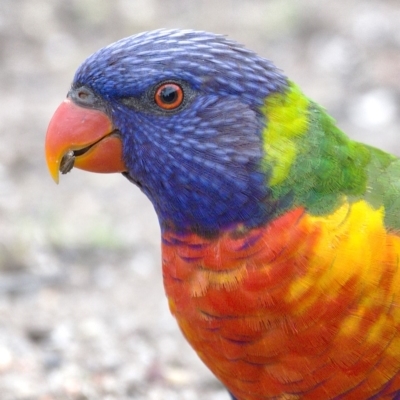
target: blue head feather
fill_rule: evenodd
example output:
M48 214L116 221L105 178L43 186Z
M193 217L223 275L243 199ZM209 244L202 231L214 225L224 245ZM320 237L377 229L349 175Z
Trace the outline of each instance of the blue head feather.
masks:
M203 32L172 30L158 30L126 38L100 50L88 58L80 67L75 76L73 87L86 86L104 100L115 127L121 131L125 160L131 180L138 184L151 200L159 217L163 229L171 228L182 231L214 232L239 224L255 226L267 220L272 214L274 206L269 199L270 193L266 183L267 177L261 166L263 155L261 132L266 122L260 110L265 98L272 93L285 91L287 80L272 63L222 36ZM153 100L154 86L164 81L176 81L181 83L186 90L187 101L182 108L172 113L159 110Z

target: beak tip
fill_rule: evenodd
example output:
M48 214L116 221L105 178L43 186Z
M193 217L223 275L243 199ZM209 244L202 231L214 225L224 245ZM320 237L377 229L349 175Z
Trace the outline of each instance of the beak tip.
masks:
M59 183L59 176L58 163L48 159L47 157L47 164L48 170L54 182L57 184Z
M56 184L59 184L59 174L58 169L56 170L52 169L54 170L50 170L50 173L53 180Z

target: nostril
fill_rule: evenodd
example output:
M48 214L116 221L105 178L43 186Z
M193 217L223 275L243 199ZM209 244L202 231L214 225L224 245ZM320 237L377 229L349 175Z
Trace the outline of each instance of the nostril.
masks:
M69 92L67 96L69 98L78 105L80 105L83 107L101 110L99 111L107 112L106 108L101 98L89 88L84 86L80 86L78 87L72 88Z
M84 87L80 87L82 88L77 89L75 93L75 97L79 100L85 102L93 102L95 101L95 97L92 92L88 89Z
M89 94L87 92L83 91L79 91L78 93L78 97L82 100L86 100L89 96Z

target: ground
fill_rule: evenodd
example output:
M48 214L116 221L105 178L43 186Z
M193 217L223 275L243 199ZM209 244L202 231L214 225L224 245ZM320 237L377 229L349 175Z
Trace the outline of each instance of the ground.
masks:
M158 224L152 207L141 192L120 175L101 176L76 170L62 178L59 187L53 183L46 169L43 152L44 134L52 114L67 92L76 67L93 51L122 37L146 30L164 27L194 28L226 34L272 60L311 97L323 105L338 121L339 126L355 139L365 141L400 155L399 107L400 103L400 3L396 0L298 1L290 0L230 0L189 2L182 0L99 1L91 0L0 0L0 119L2 123L0 154L0 391L2 400L110 399L228 400L228 395L203 365L185 342L168 310L161 279Z

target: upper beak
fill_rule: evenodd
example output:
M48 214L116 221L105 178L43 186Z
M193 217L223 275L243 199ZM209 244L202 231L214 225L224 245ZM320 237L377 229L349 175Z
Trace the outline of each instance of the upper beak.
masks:
M105 173L122 172L127 170L122 154L122 141L118 130L114 129L110 119L106 114L99 110L81 107L73 103L70 99L66 99L58 108L50 121L46 136L45 151L48 168L55 182L59 182L59 171L66 173L74 166L87 171Z

